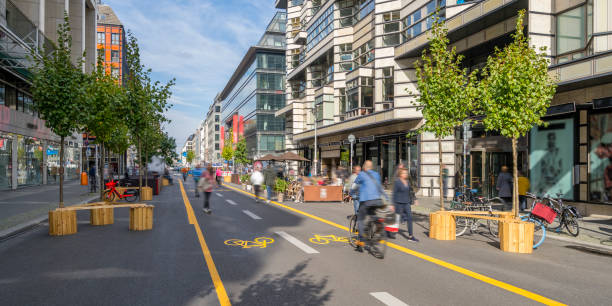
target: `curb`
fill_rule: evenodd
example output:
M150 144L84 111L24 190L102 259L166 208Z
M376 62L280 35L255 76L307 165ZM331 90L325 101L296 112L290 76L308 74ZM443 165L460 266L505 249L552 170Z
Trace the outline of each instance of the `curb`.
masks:
M0 231L0 242L2 242L27 231L37 226L41 223L45 222L48 218L48 216L43 216L36 218L27 222L22 223L2 231ZM78 203L72 204L67 206L79 205L88 203L91 201L99 198L99 195L96 195Z

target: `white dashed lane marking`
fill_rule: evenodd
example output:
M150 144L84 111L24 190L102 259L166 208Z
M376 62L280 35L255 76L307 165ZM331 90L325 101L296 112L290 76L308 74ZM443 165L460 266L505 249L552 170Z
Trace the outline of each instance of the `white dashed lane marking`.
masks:
M232 205L237 205L237 203L232 200L228 199L225 201Z
M275 233L280 236L289 242L303 251L308 254L314 254L319 253L318 251L307 245L296 238L290 235L283 231L279 231Z
M247 210L243 210L243 214L244 213L252 218L256 220L258 220L262 219L262 218Z
M390 294L386 292L372 292L370 294L384 304L390 306L407 306L409 305L405 303Z
M216 193L217 196L222 197L224 196L220 193Z

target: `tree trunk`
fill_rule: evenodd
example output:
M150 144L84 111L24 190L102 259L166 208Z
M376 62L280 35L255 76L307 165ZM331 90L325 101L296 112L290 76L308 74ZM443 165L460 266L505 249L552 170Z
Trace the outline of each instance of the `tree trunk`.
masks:
M439 158L439 184L440 204L440 210L443 211L445 210L444 204L443 183L443 172L444 166L443 162L442 145L442 140L439 136L438 140Z
M105 162L104 145L104 143L100 144L100 150L101 160L99 168L100 174L100 201L104 201L104 192L105 188L104 183L104 166Z
M517 153L517 138L513 136L512 140L513 160L513 187L512 202L513 204L512 209L514 217L518 219L519 214L518 216L519 211L518 206L518 176Z
M139 136L138 139L138 149L139 167L139 201L141 201L142 189L142 165L141 140Z
M60 176L59 193L59 208L63 208L64 207L63 194L64 172L64 136L60 136L61 143L60 146L60 163L59 172Z

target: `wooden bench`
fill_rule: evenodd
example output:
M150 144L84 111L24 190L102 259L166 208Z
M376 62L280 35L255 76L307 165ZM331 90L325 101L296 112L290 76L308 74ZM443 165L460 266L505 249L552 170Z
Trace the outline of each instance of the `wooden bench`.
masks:
M488 220L498 221L500 248L502 251L518 253L531 253L533 249L533 245L534 223L522 221L515 219L512 212L484 211L439 211L430 214L430 226L429 237L438 240L455 240L456 236L455 232L456 228L455 217L474 218Z
M97 202L63 208L58 208L49 212L49 234L52 236L60 236L74 234L77 232L77 225L76 212L79 210L90 210L90 225L106 225L114 223L114 208L130 208L130 218L129 229L135 231L151 230L153 227L153 207L155 206L140 203L136 204L112 204L104 202Z

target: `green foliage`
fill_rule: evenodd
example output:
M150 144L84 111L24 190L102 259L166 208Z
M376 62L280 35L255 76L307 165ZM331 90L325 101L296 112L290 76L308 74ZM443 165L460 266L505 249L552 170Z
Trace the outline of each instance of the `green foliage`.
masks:
M243 164L241 165L249 164L252 162L251 161L248 157L246 142L245 140L242 136L236 145L236 148L234 154L235 162L238 164Z
M232 159L234 155L234 151L231 144L225 144L225 145L222 150L222 154L221 154L224 159L228 161L232 160Z
M515 40L502 50L496 48L495 53L487 59L487 64L482 73L483 77L479 87L480 99L480 113L486 115L482 122L487 130L499 131L501 135L512 138L523 136L534 126L543 124L541 117L545 115L556 90L555 80L548 73L549 62L546 58L545 48L540 49L540 53L536 52L535 48L529 46L529 39L524 35L523 26L524 11L519 11L515 32L512 36Z
M449 48L448 30L437 17L431 30L432 35L429 39L430 47L423 51L421 60L415 63L418 92L416 96L416 104L421 111L425 122L422 129L433 134L439 139L453 134L454 128L462 123L468 115L473 106L476 95L476 70L469 75L466 68L460 68L463 55L457 55L455 47Z
M283 193L287 190L288 186L288 182L283 179L279 178L276 178L274 187L274 191L281 193Z
M350 152L348 151L342 151L340 155L340 160L344 162L349 162L349 158Z
M187 151L186 161L190 164L191 164L195 157L195 153L193 151L189 150L190 151Z
M242 174L244 175L240 175L240 179L241 183L246 184L248 184L250 181L250 177L252 177L248 174Z
M159 145L159 149L158 153L165 161L166 165L171 166L174 162L174 160L178 159L178 155L176 152L176 142L174 138L169 136L167 133L163 133L163 136L160 144Z

